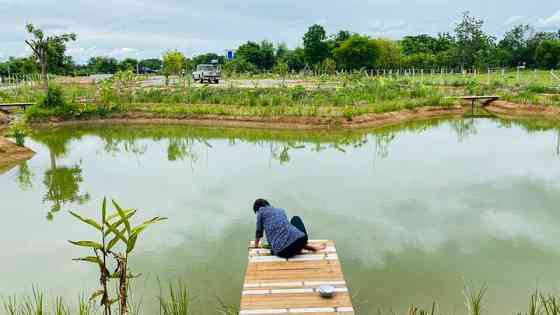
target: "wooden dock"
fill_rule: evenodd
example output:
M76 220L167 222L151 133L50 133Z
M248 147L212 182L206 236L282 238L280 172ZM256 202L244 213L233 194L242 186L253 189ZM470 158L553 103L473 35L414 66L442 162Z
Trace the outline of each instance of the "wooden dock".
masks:
M325 240L315 240L309 242L315 244L326 244L326 249L316 253L304 251L305 252L288 260L271 255L270 250L261 248L253 248L253 243L250 244L248 262L242 294L239 315L291 314L312 315L328 315L337 314L350 315L354 314L350 294L345 281L340 262L337 255L334 242ZM332 285L335 289L334 297L329 298L321 298L317 288L322 285Z

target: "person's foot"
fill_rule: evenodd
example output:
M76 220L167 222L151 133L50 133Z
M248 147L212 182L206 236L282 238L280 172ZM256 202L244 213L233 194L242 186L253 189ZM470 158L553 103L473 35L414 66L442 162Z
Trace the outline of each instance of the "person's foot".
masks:
M322 243L323 244L313 245L309 245L309 248L313 251L315 252L323 250L326 248L326 244Z

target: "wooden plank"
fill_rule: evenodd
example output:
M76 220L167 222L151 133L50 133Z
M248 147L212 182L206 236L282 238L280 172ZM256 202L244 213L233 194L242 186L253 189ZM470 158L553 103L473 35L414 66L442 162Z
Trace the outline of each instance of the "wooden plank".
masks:
M242 293L240 308L240 315L281 314L304 314L309 315L354 314L349 291L346 285L342 271L342 267L338 259L334 242L326 240L316 240L309 243L316 244L326 244L327 248L320 252L315 253L307 251L288 260L272 256L270 250L249 248L249 256ZM332 298L322 298L318 292L319 285L333 285L336 291Z

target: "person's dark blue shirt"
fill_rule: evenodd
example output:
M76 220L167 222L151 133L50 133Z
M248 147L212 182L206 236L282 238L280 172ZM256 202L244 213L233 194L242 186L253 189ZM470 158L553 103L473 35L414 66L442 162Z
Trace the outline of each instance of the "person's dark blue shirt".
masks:
M289 221L284 210L268 206L266 207L262 207L257 211L257 215L256 238L263 238L263 232L266 233L266 238L271 247L273 254L276 254L286 248L300 238L305 237L304 233L292 225Z

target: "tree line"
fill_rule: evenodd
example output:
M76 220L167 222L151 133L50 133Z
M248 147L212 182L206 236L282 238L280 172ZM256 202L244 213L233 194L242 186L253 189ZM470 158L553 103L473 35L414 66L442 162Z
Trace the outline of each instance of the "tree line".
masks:
M165 53L163 57L140 60L129 58L121 60L112 57L100 56L91 57L86 64L77 64L71 57L66 55L65 41L55 41L48 49L47 59L49 66L48 73L67 75L85 75L99 73L114 73L124 70L130 70L140 73L166 73L165 63L166 55L173 54L182 61L174 64L186 70L194 69L196 65L216 60L220 63L225 71L236 72L296 71L307 70L325 72L383 69L413 68L422 69L437 69L441 68L463 70L520 67L551 69L560 67L560 29L556 32L537 32L529 25L517 25L499 39L483 31L484 21L465 12L452 32L440 33L435 36L424 34L406 36L399 40L372 37L344 30L329 35L322 25L312 25L303 36L301 46L290 50L285 43L275 44L266 40L259 42L249 41L236 48L234 60L227 61L224 56L212 52L188 58L176 51ZM37 73L41 71L37 53L32 56L21 58L10 58L0 64L0 75Z

